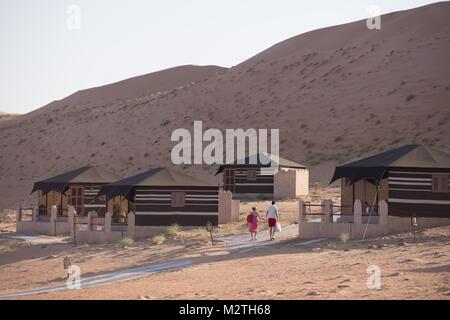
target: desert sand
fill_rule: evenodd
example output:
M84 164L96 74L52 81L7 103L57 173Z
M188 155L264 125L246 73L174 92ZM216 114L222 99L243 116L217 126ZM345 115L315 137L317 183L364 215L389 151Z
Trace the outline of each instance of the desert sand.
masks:
M447 67L450 63L450 2L442 2L415 9L383 15L381 30L368 30L365 20L306 33L282 42L231 68L185 66L131 79L112 85L82 91L25 115L0 123L0 208L12 208L31 201L29 194L34 181L89 164L103 166L124 177L154 166L170 166L171 132L178 127L192 130L193 120L202 120L205 128L280 128L281 156L309 166L311 170L311 184L327 185L336 164L409 143L416 142L450 151L449 119L450 83ZM209 166L184 166L179 169L211 181L220 181L213 174L216 168Z
M18 114L14 114L8 113L0 112L0 122L13 119L14 118L19 116Z
M294 235L284 236L280 234L277 241L270 245L242 250L227 246L222 242L211 245L208 234L203 228L181 231L174 238L168 238L163 244L156 244L149 240L140 241L125 249L118 244L74 246L70 243L64 242L53 244L35 244L0 237L0 294L20 292L38 288L64 284L63 259L67 256L81 268L83 278L126 269L182 259L190 259L194 264L190 267L163 272L139 279L91 288L60 293L51 293L28 296L19 299L278 299L450 299L450 226L418 231L417 243L413 243L412 233L406 233L362 241L327 240L306 245ZM251 206L265 207L267 202L250 202L243 205L240 221L232 226L221 226L215 237L246 232L245 217ZM379 290L367 290L367 267L377 265L381 271L381 286ZM283 225L288 225L294 219L295 201L279 202ZM8 229L14 214L2 214L0 229Z

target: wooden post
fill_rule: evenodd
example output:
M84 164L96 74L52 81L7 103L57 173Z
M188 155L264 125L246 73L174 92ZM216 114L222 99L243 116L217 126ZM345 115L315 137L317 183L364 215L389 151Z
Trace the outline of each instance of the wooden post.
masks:
M32 220L33 222L37 222L38 220L39 214L38 210L39 210L37 206L34 205L32 209Z
M71 238L73 239L74 245L75 247L76 245L76 230L76 212L73 206L69 205L68 208L68 222L69 222Z
M19 205L19 207L17 207L16 212L16 223L21 221L22 219L22 209Z
M57 234L57 206L55 205L53 205L51 209L51 216L50 220L53 225L54 230L53 231L55 237Z
M411 224L413 228L413 238L415 244L416 242L416 229L418 225L417 218L417 217L413 215L411 219Z
M206 224L207 231L209 231L212 245L214 246L214 241L212 233L213 229L213 226L211 222L207 222L207 226Z
M127 230L128 236L134 239L135 239L135 213L133 212L129 212L127 218Z

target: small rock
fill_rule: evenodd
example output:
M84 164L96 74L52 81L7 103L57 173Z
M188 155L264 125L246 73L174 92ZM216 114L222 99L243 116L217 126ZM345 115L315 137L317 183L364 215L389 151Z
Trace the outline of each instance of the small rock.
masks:
M386 276L388 277L397 277L402 275L402 273L398 272L393 273Z
M310 292L309 292L305 295L308 296L320 296L320 293L316 291L312 291Z
M57 258L57 256L53 255L51 255L46 257L42 260L48 260Z
M338 288L342 289L351 287L348 285L338 285Z
M350 250L349 248L345 248L344 251L345 252L351 251Z

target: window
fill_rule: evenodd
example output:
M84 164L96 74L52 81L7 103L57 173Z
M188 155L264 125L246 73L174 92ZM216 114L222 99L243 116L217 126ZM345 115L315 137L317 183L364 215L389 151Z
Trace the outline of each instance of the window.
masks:
M254 169L250 170L248 170L247 173L247 180L251 181L255 181L256 179L256 170Z
M224 190L234 192L235 190L235 172L234 170L229 168L225 168L224 171L224 177L223 175L224 181Z
M171 206L174 207L185 207L185 192L172 192L171 199Z
M435 193L448 193L449 191L449 175L432 175L432 191Z

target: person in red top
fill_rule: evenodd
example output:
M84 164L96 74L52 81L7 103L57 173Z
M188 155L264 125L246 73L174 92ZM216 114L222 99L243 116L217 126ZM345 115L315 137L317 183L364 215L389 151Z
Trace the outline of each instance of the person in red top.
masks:
M249 230L251 237L251 241L259 239L257 238L257 234L259 229L260 216L258 211L257 210L255 206L254 208L253 206L252 211L247 217L247 221L249 225Z

